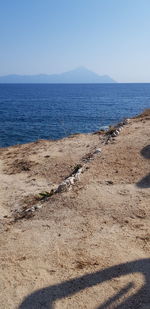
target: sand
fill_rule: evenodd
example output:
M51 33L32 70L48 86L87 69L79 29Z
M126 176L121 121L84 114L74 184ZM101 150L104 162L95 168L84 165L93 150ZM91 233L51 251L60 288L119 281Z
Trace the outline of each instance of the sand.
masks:
M106 145L106 134L79 134L57 141L51 141L41 140L34 143L0 149L0 180L1 184L0 197L1 202L0 207L0 258L1 262L0 281L0 309L23 309L64 308L115 309L119 308L150 309L150 168L150 111L140 116L130 120L117 137ZM44 200L39 200L39 194L57 187L73 170L77 164L86 165L86 169L74 186L66 192L55 194ZM27 209L33 205L40 205L43 207L23 218L15 219L16 211ZM92 160L88 160L98 147L102 151L92 156Z

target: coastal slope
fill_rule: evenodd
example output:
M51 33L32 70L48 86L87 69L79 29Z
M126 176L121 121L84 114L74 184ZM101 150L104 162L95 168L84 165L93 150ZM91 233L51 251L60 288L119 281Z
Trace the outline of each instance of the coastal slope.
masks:
M143 114L127 121L118 135L113 133L115 128L111 128L109 134L104 132L98 132L94 134L79 134L57 141L40 141L24 145L5 148L0 149L0 174L2 186L0 194L1 201L0 218L1 269L0 276L0 285L1 307L9 309L59 308L121 308L146 309L150 308L150 254L150 173L149 169L150 159L150 110ZM79 178L68 191L51 194L75 170L83 166L85 167ZM34 212L30 211L27 216L21 216L24 210L34 207ZM34 205L40 205L35 209Z

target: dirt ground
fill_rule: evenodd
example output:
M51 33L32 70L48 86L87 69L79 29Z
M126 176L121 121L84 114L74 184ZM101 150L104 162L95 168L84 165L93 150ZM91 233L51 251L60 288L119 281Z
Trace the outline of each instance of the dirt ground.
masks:
M0 196L0 263L1 267L0 276L0 308L5 309L68 309L80 309L84 308L93 309L123 309L127 308L138 309L150 309L150 111L144 115L130 120L118 136L112 139L110 143L104 144L105 134L85 134L76 135L57 141L38 141L34 143L0 149L0 181L1 185ZM17 209L39 203L39 194L54 188L69 175L77 164L86 164L86 169L72 189L66 192L56 194L42 201L42 208L34 212L32 216L15 221L13 215ZM85 160L98 148L102 149L90 160Z

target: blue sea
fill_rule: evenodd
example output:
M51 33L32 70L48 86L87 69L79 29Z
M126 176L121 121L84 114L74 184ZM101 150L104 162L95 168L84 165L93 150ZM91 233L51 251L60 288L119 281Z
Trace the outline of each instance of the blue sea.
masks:
M133 116L141 112L146 108L150 108L150 84L0 84L0 147L4 147L17 144L31 142L40 139L59 139L74 133L85 132L92 132L109 125L117 123L124 118Z

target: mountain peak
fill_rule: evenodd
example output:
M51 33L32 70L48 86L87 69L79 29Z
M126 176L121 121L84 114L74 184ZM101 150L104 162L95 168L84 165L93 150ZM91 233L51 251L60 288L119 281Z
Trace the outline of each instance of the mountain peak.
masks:
M71 71L89 71L89 69L83 66L80 66L78 67Z
M101 76L94 72L83 66L80 66L70 71L60 74L59 76L63 77L64 81L62 82L71 83L114 83L117 81L115 81L110 77L107 75L105 75Z

